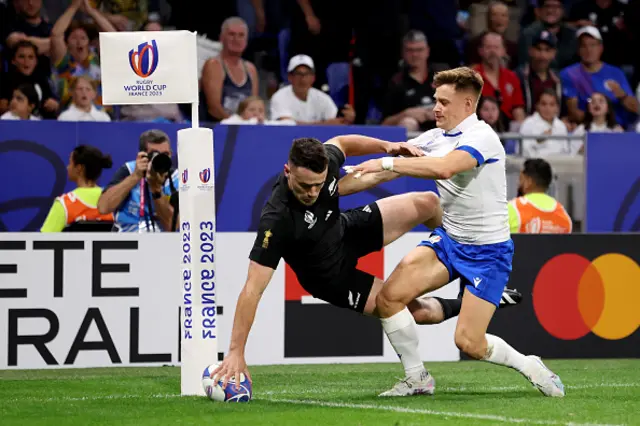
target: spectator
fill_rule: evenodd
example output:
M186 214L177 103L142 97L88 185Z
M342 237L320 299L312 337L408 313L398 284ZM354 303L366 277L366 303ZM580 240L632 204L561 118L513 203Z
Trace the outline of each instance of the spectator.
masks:
M547 30L542 30L534 39L529 51L529 62L520 67L516 72L521 83L525 104L525 110L528 115L535 113L535 107L542 92L548 88L556 92L558 99L562 98L562 91L560 78L550 69L550 65L556 55L557 49L557 40L555 36Z
M577 123L583 123L588 100L594 92L605 93L613 104L617 122L625 129L636 119L638 111L638 100L634 97L628 82L622 70L616 67L600 61L603 51L602 38L599 31L594 26L582 27L578 32L580 62L566 68L560 73L563 89L563 93L566 99L568 113L571 120Z
M291 120L266 120L266 109L264 101L260 97L254 96L250 96L241 102L236 113L228 118L221 121L221 124L256 124L279 125L296 125L295 121Z
M504 56L504 45L502 36L496 33L489 32L484 35L480 48L481 64L472 67L480 73L484 81L482 95L495 97L499 102L501 110L508 120L513 120L518 124L522 122L525 117L523 96L520 82L514 72L507 69L502 63L502 59Z
M219 56L208 60L204 65L201 78L204 100L207 112L206 121L219 121L228 117L236 111L240 102L250 96L257 96L259 92L259 81L256 67L250 62L242 59L242 55L247 47L248 35L248 27L242 19L237 17L231 17L224 21L221 29L220 40L222 44L222 50Z
M624 18L626 5L617 0L582 0L576 3L571 7L568 20L575 26L579 28L592 26L599 30L604 46L603 61L616 66L620 66L624 64L628 64L630 60L628 53L622 46L626 46L630 40L624 27Z
M51 24L42 18L42 0L15 0L13 3L16 9L16 16L8 22L6 46L11 49L15 49L20 41L28 41L36 46L38 55L38 71L47 77L51 74L51 63L48 56L50 52L50 37L52 29Z
M57 120L64 121L93 121L108 122L112 120L106 112L96 109L94 102L96 97L96 91L93 82L84 76L75 78L71 83L70 88L72 95L72 102L68 109L61 113Z
M9 111L5 112L0 118L3 120L41 120L33 113L37 112L39 104L38 95L32 84L22 84L13 90L13 94L9 106Z
M154 4L158 4L158 2L143 0L90 0L91 6L102 11L103 14L118 31L133 31L142 27L149 17L150 7ZM158 15L157 10L154 15Z
M518 45L514 42L507 39L506 34L509 24L509 8L504 2L497 0L492 2L488 5L487 14L487 31L477 36L470 40L467 46L467 62L470 64L477 64L481 62L481 58L479 52L479 48L482 42L482 38L486 32L493 32L501 35L505 44L506 52L506 57L505 64L509 69L514 68L518 63Z
M617 123L612 104L605 94L598 92L594 92L588 101L588 105L585 114L584 122L577 127L572 134L577 135L583 135L587 132L596 132L600 133L609 132L623 132L622 127Z
M506 129L497 100L493 97L489 96L481 96L480 100L479 100L477 109L479 118L488 124L498 133L504 133Z
M392 79L389 86L384 104L382 125L402 126L411 131L421 130L425 131L435 127L435 120L433 112L435 90L433 86L433 79L435 71L429 67L428 61L430 50L425 36L421 31L412 30L407 33L403 40L403 57L404 65L403 70L397 73Z
M617 124L612 104L610 100L602 93L594 92L588 102L587 110L585 113L584 123L579 125L572 134L578 136L585 135L586 132L596 132L600 133L611 132L624 132L621 126ZM577 153L584 154L584 144L581 145Z
M97 206L101 214L115 213L114 230L118 232L159 232L171 230L174 210L169 201L170 196L175 193L179 183L178 171L171 168L171 148L169 136L161 130L153 129L142 133L139 142L139 150L136 160L130 161L120 167L100 197ZM149 156L153 156L153 165L162 166L162 159L170 162L164 165L166 172L158 171L158 167L151 167Z
M41 232L62 232L67 226L80 221L95 221L114 222L113 214L100 214L96 205L102 192L102 188L96 184L104 168L112 168L112 161L110 155L105 155L95 147L80 145L71 152L67 168L68 178L77 185L75 189L56 198L41 229Z
M520 133L525 136L564 136L568 134L566 125L558 118L559 110L559 102L554 90L546 89L540 96L536 105L536 113L525 119L520 129ZM528 158L537 157L543 157L551 155L570 155L578 150L572 150L571 144L568 140L556 139L551 140L542 138L536 139L532 139L524 138L522 155Z
M71 4L54 25L51 36L51 58L54 69L54 82L57 88L59 98L62 106L67 107L71 100L70 84L74 77L84 76L92 80L97 90L96 105L102 106L101 89L101 74L98 54L89 44L89 37L87 28L83 24L72 23L72 19L80 9L93 18L102 32L111 32L116 30L107 19L99 12L88 4L88 0L72 0Z
M546 193L552 181L552 170L550 164L542 159L528 159L524 163L519 179L518 197L512 200L508 204L509 222L511 233L548 234L564 234L572 232L572 220L561 203Z
M341 112L342 117L338 117L338 108L329 95L313 87L315 80L315 67L312 58L306 55L298 55L291 58L288 65L289 80L291 84L280 89L274 94L271 100L271 118L275 120L292 119L298 124L331 124L336 125L353 123L355 119L355 113L351 105L345 105Z
M0 113L4 112L8 109L9 101L12 96L14 89L23 84L29 84L33 86L38 94L39 99L39 103L42 107L45 118L55 118L59 105L53 94L48 78L45 74L38 70L37 63L38 63L37 50L36 46L28 40L23 40L16 44L13 57L9 71L3 74L0 80Z
M535 39L542 31L547 31L554 35L557 41L557 52L550 65L552 69L557 71L574 63L576 59L578 47L574 29L563 22L564 8L562 1L558 0L540 0L537 10L538 20L525 28L520 39L519 48L519 59L522 66L527 60L528 56L527 54Z

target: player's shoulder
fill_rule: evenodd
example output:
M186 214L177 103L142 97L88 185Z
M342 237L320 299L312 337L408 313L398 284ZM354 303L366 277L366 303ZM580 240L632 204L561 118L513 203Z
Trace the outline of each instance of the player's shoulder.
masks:
M461 137L462 140L466 140L470 139L483 141L488 142L496 142L501 144L499 136L496 132L489 124L482 120L478 120L477 122L466 131L465 131Z

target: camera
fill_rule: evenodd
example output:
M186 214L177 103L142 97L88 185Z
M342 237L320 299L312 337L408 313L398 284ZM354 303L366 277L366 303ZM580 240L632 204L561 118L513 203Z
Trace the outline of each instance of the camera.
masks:
M163 174L169 172L172 166L172 161L170 157L166 154L155 151L151 151L147 156L151 165L151 169L155 172L159 174Z

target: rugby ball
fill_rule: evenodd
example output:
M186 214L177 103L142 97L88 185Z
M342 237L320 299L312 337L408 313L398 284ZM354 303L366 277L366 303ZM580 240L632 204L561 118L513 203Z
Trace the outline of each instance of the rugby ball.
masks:
M214 381L213 373L220 364L213 364L205 368L202 377L202 384L205 392L209 399L220 402L247 402L251 400L252 394L252 387L250 382L246 376L241 373L240 382L237 388L233 377L229 380L225 388L222 387L223 382L217 378L219 380Z

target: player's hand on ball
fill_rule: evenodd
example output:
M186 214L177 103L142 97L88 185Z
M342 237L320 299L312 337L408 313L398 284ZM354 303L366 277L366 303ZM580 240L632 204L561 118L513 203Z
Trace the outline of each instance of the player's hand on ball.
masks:
M387 154L394 156L402 155L403 156L411 156L415 157L424 156L424 152L419 148L411 144L404 142L400 142L396 143L390 143L387 148Z
M374 173L383 171L381 159L372 159L355 166L345 166L345 171L349 174L353 174L356 179L367 173Z
M214 381L221 380L223 381L222 388L226 388L227 384L231 378L235 378L235 388L238 389L241 382L240 378L241 378L240 374L243 373L252 384L252 380L245 361L244 356L231 352L230 352L219 366L213 373Z

